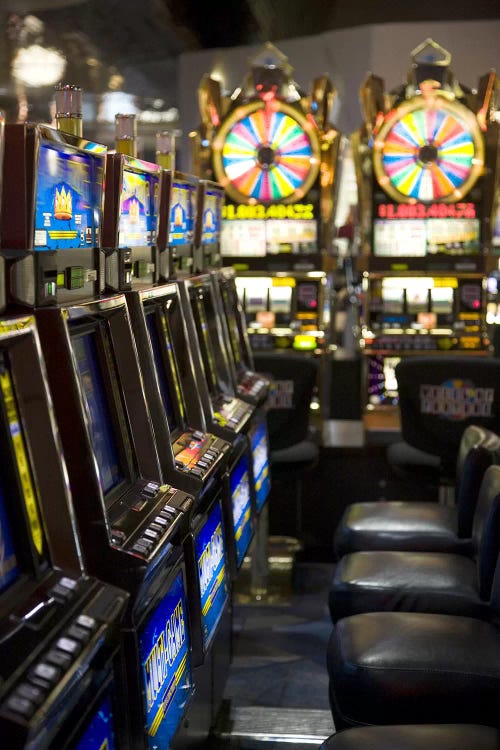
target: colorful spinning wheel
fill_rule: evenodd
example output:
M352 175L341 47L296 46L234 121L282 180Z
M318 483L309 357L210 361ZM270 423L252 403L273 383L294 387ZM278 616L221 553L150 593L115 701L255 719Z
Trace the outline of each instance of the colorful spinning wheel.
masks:
M213 143L215 177L235 201L248 204L273 202L292 203L302 198L316 180L319 170L319 142L315 126L295 108L277 100L269 102L258 100L234 109L222 125Z
M460 103L448 100L439 94L428 100L419 95L401 105L387 115L374 142L373 161L376 178L381 186L389 196L398 201L410 203L435 201L448 203L460 200L471 188L483 171L484 155L483 137L474 114Z

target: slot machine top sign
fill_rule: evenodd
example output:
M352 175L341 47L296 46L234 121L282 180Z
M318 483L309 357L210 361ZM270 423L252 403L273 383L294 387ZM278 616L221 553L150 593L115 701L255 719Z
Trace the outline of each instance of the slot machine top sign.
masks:
M249 204L278 202L293 203L303 198L318 178L320 163L320 143L318 125L313 116L308 116L302 109L300 95L291 80L292 69L288 64L286 57L271 45L266 45L263 50L252 62L246 101L232 109L222 123L213 142L213 164L216 177L235 202Z
M428 39L412 51L412 65L406 86L401 90L385 95L381 93L382 81L373 76L369 77L362 90L365 119L373 150L373 165L375 177L379 185L390 198L399 203L454 203L463 200L483 173L485 156L484 133L487 128L487 110L493 105L494 87L488 86L477 97L458 83L449 69L451 55L433 40Z

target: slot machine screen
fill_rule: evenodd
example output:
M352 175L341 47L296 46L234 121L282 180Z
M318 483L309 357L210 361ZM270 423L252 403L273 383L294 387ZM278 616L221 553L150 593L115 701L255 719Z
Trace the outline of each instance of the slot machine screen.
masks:
M383 312L387 314L392 314L401 315L404 311L404 288L395 286L382 285L382 302Z
M113 426L109 402L107 397L101 363L97 349L96 330L82 334L73 335L71 339L86 405L87 414L89 419L92 442L97 461L100 481L104 493L108 492L125 478L120 465L117 439Z
M236 563L238 568L241 566L253 535L251 502L250 481L248 461L247 455L243 454L231 473L229 482L233 521L233 526L236 554Z
M209 326L203 296L200 290L190 289L190 301L196 328L209 391L211 396L216 398L227 391L227 385L225 381L225 376L221 374L220 360L218 361L213 347L211 330L213 325L213 321Z
M218 189L213 189L206 187L204 195L204 207L202 221L202 229L201 244L215 244L219 242L221 229L221 203L223 199L223 193Z
M240 315L238 310L231 302L231 296L227 288L222 287L221 292L223 306L228 328L230 344L237 372L241 372L246 369L243 357L242 346L240 336L240 331L236 315Z
M269 452L266 425L265 421L261 420L253 429L251 435L254 480L256 496L256 503L258 512L260 512L268 497L271 487L270 475Z
M194 234L195 205L196 197L196 184L176 178L174 178L171 190L168 245L173 246L188 245L192 243Z
M269 303L270 311L276 314L283 314L289 317L291 316L292 308L292 297L293 291L292 286L271 286L269 290Z
M80 739L74 747L74 750L116 750L112 705L110 697L108 695L101 703L90 720Z
M214 297L214 292L211 284L203 286L203 299L210 342L213 354L219 387L224 393L230 393L232 389L231 382L231 376L227 359L227 355L220 329L217 324L218 322L218 314Z
M386 405L395 406L398 402L397 382L395 369L400 360L398 357L386 357L378 355L368 357L368 403L374 406Z
M453 312L454 292L453 288L447 287L433 287L431 290L431 311L437 314L450 314Z
M36 193L34 235L34 249L38 251L48 251L79 248L93 248L98 244L101 216L103 173L102 167L91 153L73 150L66 146L57 148L53 143L49 145L42 142L40 146L36 171Z
M218 501L195 535L195 551L200 591L202 631L204 647L207 650L214 636L228 597L228 587L226 567L226 558L221 507Z
M180 724L193 691L186 597L182 572L179 571L162 600L143 626L139 630L138 636L145 709L148 749L168 748Z
M159 188L159 176L147 173L135 171L124 168L123 173L122 186L120 198L119 230L119 247L149 246L155 241L157 226L157 199Z
M152 308L145 311L146 323L153 352L154 361L159 383L161 398L166 413L170 433L173 434L179 427L179 422L166 369L164 358L164 353L171 358L173 357L172 349L166 321L162 311ZM163 327L163 338L167 351L164 352L160 340L160 335L158 327L157 314L160 316ZM176 395L179 399L180 392Z
M0 594L12 585L19 577L20 573L14 547L12 534L7 514L3 487L0 483Z

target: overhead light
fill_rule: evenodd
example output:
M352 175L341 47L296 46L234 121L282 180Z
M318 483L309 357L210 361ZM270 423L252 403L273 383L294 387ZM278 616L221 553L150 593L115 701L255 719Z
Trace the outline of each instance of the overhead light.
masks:
M31 87L50 86L60 81L63 76L66 65L66 60L62 53L55 49L51 48L45 48L37 44L28 47L19 49L16 53L13 60L11 69L13 78L17 81Z

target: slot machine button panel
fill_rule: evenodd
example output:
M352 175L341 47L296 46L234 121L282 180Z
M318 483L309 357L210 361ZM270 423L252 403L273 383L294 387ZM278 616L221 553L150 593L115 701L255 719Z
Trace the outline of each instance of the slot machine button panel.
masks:
M194 431L192 434L193 439L200 441L205 439L205 435L203 432L199 431Z
M37 706L41 705L45 698L45 693L39 688L35 686L25 682L20 684L16 689L12 697L18 696L22 698L30 701Z
M68 601L73 598L75 594L74 590L73 590L62 585L59 581L55 586L51 588L49 593L56 599L62 600L64 602Z
M57 649L66 653L74 657L78 655L82 647L80 643L72 638L68 638L66 635L57 640L56 645L55 643Z
M155 517L154 522L156 524L164 529L169 525L169 521L165 518L159 515L160 516Z
M80 614L76 620L76 624L81 627L87 629L91 631L95 631L97 627L97 623L94 618L84 614Z

